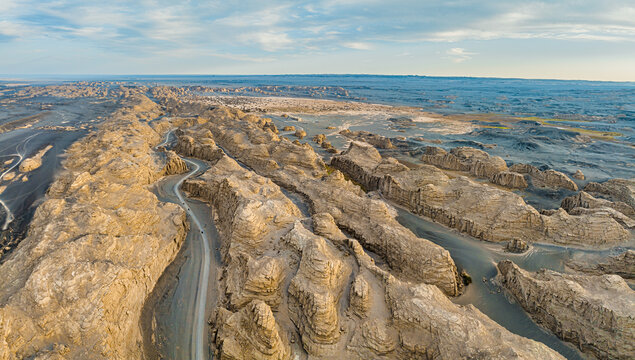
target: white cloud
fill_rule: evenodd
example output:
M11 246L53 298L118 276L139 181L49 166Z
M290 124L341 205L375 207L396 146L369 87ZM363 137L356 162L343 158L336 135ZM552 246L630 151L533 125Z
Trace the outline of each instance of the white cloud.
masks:
M0 35L14 38L18 38L27 36L32 34L33 32L32 28L20 23L3 20L4 21L0 21Z
M289 47L294 41L284 32L266 31L268 32L256 32L244 34L239 37L241 41L247 44L256 44L265 51L272 52L278 51Z
M343 45L343 46L351 49L360 50L370 50L373 48L371 44L363 42L346 42L341 44Z
M472 58L472 55L476 55L476 53L466 51L465 49L461 48L452 48L445 52L447 54L449 59L456 63L460 63L470 59Z

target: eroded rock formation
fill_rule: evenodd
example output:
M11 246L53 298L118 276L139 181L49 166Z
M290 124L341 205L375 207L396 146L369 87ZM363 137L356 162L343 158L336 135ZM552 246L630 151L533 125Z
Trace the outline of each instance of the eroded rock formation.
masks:
M622 278L616 275L591 276L587 275L568 275L546 270L535 273L524 271L510 261L502 261L497 266L499 270L501 283L530 315L536 321L552 331L561 338L574 343L584 352L588 352L599 358L628 359L635 355L635 293Z
M615 274L629 280L635 280L635 250L628 250L618 255L610 256L598 262L580 261L568 261L566 264L570 269L594 275L611 274Z
M210 163L210 169L198 179L189 179L184 186L189 194L210 202L215 209L217 226L220 232L224 267L220 285L221 299L212 322L214 347L220 357L269 359L302 356L302 351L319 358L421 358L505 357L559 359L559 355L544 345L512 334L470 306L464 307L453 304L445 294L457 294L456 269L445 250L413 235L394 221L394 210L381 201L367 197L360 187L348 180L337 170L328 175L323 163L308 145L297 145L279 138L262 125L262 119L219 108L207 114L209 122L199 126L211 130L216 143L235 159L225 155ZM308 201L312 215L309 221L275 184L281 184L300 194ZM380 269L364 248L371 248L387 261ZM345 229L363 242L349 238L341 229Z
M437 147L429 146L422 157L423 162L446 169L462 171L468 172L477 177L486 178L490 179L500 172L507 171L507 166L504 160L497 156L491 156L484 151L470 147L457 147L452 149L448 152L441 148Z
M158 106L145 97L133 97L100 126L98 130L70 147L61 173L51 186L45 201L37 208L26 237L0 267L3 280L0 284L0 358L139 358L142 353L142 341L139 321L143 304L161 274L177 253L187 231L185 213L177 205L160 202L147 186L161 175L163 166L151 148L160 141L160 135L139 119L153 118L159 114Z
M626 203L621 201L612 201L595 197L584 191L582 191L577 194L563 199L561 207L571 214L597 213L599 212L606 213L627 228L635 227L635 209Z
M359 141L363 141L368 143L378 148L383 149L393 149L394 146L389 138L376 134L365 131L351 131L346 129L339 132L339 134L351 139Z
M550 169L542 171L534 166L527 164L514 164L509 169L510 171L528 175L532 180L532 184L537 187L560 188L566 189L572 191L577 191L578 189L577 185L567 176L561 172Z
M584 189L587 192L594 194L598 194L607 197L611 200L624 202L633 208L635 208L635 179L611 179L602 183L591 182L586 185Z
M376 149L363 143L353 142L347 151L332 158L331 165L339 169L369 190L379 190L386 197L413 212L478 238L491 241L508 241L514 238L529 242L539 242L565 244L581 246L606 246L626 241L630 238L629 232L610 215L604 212L576 215L571 215L561 209L550 215L542 215L534 208L526 204L522 198L514 193L473 181L465 177L450 178L434 166L428 165L412 170L389 158L382 158Z

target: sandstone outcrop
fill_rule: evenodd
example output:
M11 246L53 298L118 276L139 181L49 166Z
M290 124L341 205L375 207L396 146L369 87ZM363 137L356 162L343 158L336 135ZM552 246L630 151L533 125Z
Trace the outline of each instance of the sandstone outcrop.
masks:
M513 239L505 246L505 250L509 252L516 253L523 253L529 250L529 246L525 241L518 239Z
M210 129L218 145L234 158L224 155L210 163L210 169L198 179L187 180L184 187L191 195L210 202L216 211L216 222L221 238L224 268L220 286L221 296L212 325L214 330L212 341L219 357L268 359L286 358L285 339L289 345L290 357L304 356L300 346L314 358L465 358L473 357L561 359L559 355L544 345L512 334L470 306L464 307L453 304L444 294L457 294L456 269L446 250L417 237L395 222L394 210L381 201L368 197L359 186L348 180L338 171L328 173L309 145L296 145L280 138L262 127L261 120L223 109L216 109L208 114L210 121L197 127ZM280 184L302 195L308 201L312 217L307 220L275 184ZM349 238L342 229L360 239L382 259L381 269L357 240ZM400 167L398 162L387 162L385 168Z
M611 179L602 183L590 182L585 186L584 190L589 193L603 195L613 201L620 201L625 203L635 209L635 179Z
M384 202L368 198L360 187L345 179L338 170L327 176L326 166L309 144L297 145L268 131L264 126L268 120L228 109L218 108L203 115L211 120L200 125L198 131L204 128L210 130L213 134L215 141L245 165L287 187L300 193L309 200L312 213L330 213L335 219L338 226L347 229L363 240L364 245L379 255L402 277L415 281L423 281L440 286L446 292L451 295L457 295L459 291L458 277L455 265L448 252L441 247L418 237L397 222L393 211ZM189 184L194 184L195 180L185 183L186 189Z
M615 274L629 280L635 280L635 250L628 250L618 255L610 256L598 262L580 261L570 261L566 263L567 267L574 270L594 275Z
M522 189L527 188L528 184L526 180L522 174L517 173L509 171L502 171L492 176L492 183L506 187L511 188Z
M338 312L338 305L343 289L344 283L351 271L344 262L338 259L337 252L322 238L306 230L300 223L296 223L292 231L285 236L285 241L295 248L299 248L302 254L299 268L289 287L289 310L292 314L292 318L302 335L302 343L306 351L312 356L328 356L333 354L337 343L340 339L340 328Z
M32 157L23 160L20 164L19 168L20 172L29 172L34 170L38 168L42 165L42 157L54 146L48 145L37 153Z
M577 185L567 176L561 172L550 169L542 171L534 166L527 164L514 164L509 169L510 171L528 175L531 179L533 185L537 187L560 188L566 189L572 191L577 191L578 189Z
M219 327L217 334L217 345L220 359L251 360L285 360L290 358L290 351L288 339L278 325L270 307L262 301L254 300L237 312L233 313L221 308L215 321Z
M177 142L175 146L175 151L185 156L198 158L204 160L213 162L219 159L223 154L221 149L217 147L213 139L212 135L209 131L205 131L200 134L187 134L182 130L178 129L175 133L177 137ZM193 136L197 137L195 141Z
M507 171L507 166L504 160L497 156L491 156L483 150L470 147L458 147L451 149L449 153L443 149L438 147L428 146L422 156L423 163L434 165L445 169L463 171L468 172L477 177L486 178L492 178L497 174L503 171Z
M605 213L612 217L618 222L627 228L631 228L635 227L635 209L629 205L621 201L612 201L594 197L584 191L582 191L577 194L563 199L561 207L571 214L601 213Z
M497 266L500 273L499 277L502 284L531 316L536 321L552 331L559 337L576 345L584 352L588 352L599 358L628 359L635 355L635 293L622 278L616 275L593 276L585 275L568 275L546 270L535 273L524 271L510 261L501 261Z
M312 140L313 141L319 145L321 145L326 141L326 137L325 134L317 134L319 135L315 135Z
M166 164L163 169L162 175L170 175L181 174L187 172L188 170L187 164L173 151L166 151Z
M369 272L383 290L389 317L385 323L380 316L375 320L369 320L354 334L348 349L352 351L359 357L371 358L387 354L396 358L430 358L451 359L478 358L561 359L561 356L543 344L513 334L506 330L483 314L472 305L461 306L452 303L437 287L425 284L414 284L401 281L377 266L356 240L347 239L347 245L361 268ZM365 339L363 345L356 347L354 341L359 338Z
M380 149L393 149L394 146L389 138L376 134L365 131L351 131L346 129L339 132L339 134L344 136L350 139L359 141L363 141L372 145Z
M147 186L161 175L162 165L152 149L160 140L160 135L139 119L156 117L159 112L157 105L143 96L124 100L124 106L100 125L98 130L70 147L63 165L64 169L51 186L45 201L37 208L26 237L0 266L3 280L0 284L0 358L139 358L143 351L139 321L144 301L167 266L174 259L187 232L185 212L175 204L161 203Z
M575 179L580 180L585 180L585 176L583 172L579 169L578 168L572 177Z
M350 307L352 312L358 316L362 317L366 317L371 305L371 290L367 280L366 281L362 275L358 275L353 282L350 289L349 301Z
M626 203L621 201L612 201L594 197L585 191L581 191L577 194L563 199L561 206L565 210L569 211L575 208L580 207L590 209L602 208L606 207L614 209L631 218L635 218L635 209Z
M294 136L300 139L302 139L307 135L306 131L297 129L299 130L297 130L295 131Z
M295 132L295 130L296 130L294 126L284 126L283 129L283 131L291 131Z
M331 166L341 170L368 190L378 190L386 197L414 213L428 217L433 220L478 238L491 241L508 241L515 238L528 242L539 242L587 246L607 246L628 240L631 235L606 212L578 215L574 216L561 209L550 215L542 215L534 208L526 204L522 198L514 193L473 181L465 177L450 178L434 166L428 165L411 170L393 160L385 159L371 146L361 143L353 142L345 152L332 158Z

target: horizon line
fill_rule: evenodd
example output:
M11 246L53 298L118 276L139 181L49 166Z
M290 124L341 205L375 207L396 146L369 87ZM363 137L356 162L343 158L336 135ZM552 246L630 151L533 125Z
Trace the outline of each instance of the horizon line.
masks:
M154 76L161 77L175 77L179 76L188 77L200 77L204 76L217 77L225 76L232 77L267 76L275 77L276 76L374 76L397 77L445 78L487 79L496 80L532 80L555 81L571 81L594 82L627 83L635 83L635 80L609 80L587 79L554 78L538 77L516 77L494 76L479 76L457 75L432 75L410 74L391 74L369 73L309 73L265 74L207 74L201 73L191 74L181 74L177 73L165 74L116 74L112 73L90 74L89 73L77 74L31 73L25 74L0 74L0 81L12 81L35 80L33 77L56 77L60 78L67 77L119 77L130 77L134 76L143 77L150 77ZM23 80L19 77L28 77Z

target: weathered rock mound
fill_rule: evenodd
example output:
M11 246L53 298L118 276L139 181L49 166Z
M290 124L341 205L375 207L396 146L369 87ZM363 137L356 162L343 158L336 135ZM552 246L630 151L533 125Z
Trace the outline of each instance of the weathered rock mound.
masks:
M537 187L560 188L566 189L572 191L577 191L578 189L577 185L567 176L561 172L550 169L542 171L534 166L527 164L514 164L509 169L510 171L522 174L525 174L531 177L533 185Z
M462 171L468 172L477 177L486 178L492 178L497 174L503 171L507 171L507 166L504 160L497 156L491 156L483 150L470 147L456 147L447 152L441 148L429 146L422 157L423 162L446 169Z
M635 179L611 179L602 183L591 182L586 185L584 189L587 192L606 196L613 201L620 201L625 203L635 209Z
M590 263L587 261L569 261L566 265L570 268L582 272L594 275L615 274L620 276L626 279L633 280L635 279L635 250L628 250L618 255L611 256L601 261L594 263Z
M604 246L626 241L630 236L629 232L610 215L604 212L600 213L584 214L574 216L561 209L548 216L540 214L536 209L526 204L522 198L514 193L476 182L464 177L450 178L437 168L429 165L417 169L411 170L392 159L385 159L371 146L361 143L353 142L345 152L331 159L331 165L340 170L362 185L368 190L378 190L387 198L417 214L426 216L433 220L478 238L491 241L508 241L515 238L528 242L540 242L566 244L582 246Z
M456 294L456 269L446 251L405 231L394 219L394 210L381 201L369 198L361 189L335 170L328 177L310 148L279 139L262 126L261 120L220 108L209 114L210 121L203 125L211 130L218 144L239 161L222 155L200 179L186 181L185 187L190 193L213 204L223 249L223 271L217 312L212 321L212 341L219 357L269 359L286 357L285 338L290 349L290 357L343 358L466 358L472 357L561 359L556 352L541 344L512 334L477 311L453 304L444 294ZM311 219L291 206L276 184L281 184L302 195L310 203ZM390 260L378 267L359 242L348 237L340 228L359 238L380 257ZM386 168L400 167L397 163L383 163ZM418 279L414 283L401 280L406 278ZM282 147L284 154L273 147ZM243 221L246 212L250 221ZM436 285L419 284L427 281Z
M575 344L584 352L588 352L602 359L632 359L635 355L635 293L621 277L614 275L595 276L579 275L566 275L547 270L543 270L537 273L531 273L523 270L510 261L502 261L497 266L499 270L501 283L530 315L536 321L552 331L561 338Z
M50 187L46 200L36 210L27 236L0 267L3 280L0 284L0 359L38 357L46 358L139 358L142 354L142 341L139 321L143 304L163 271L176 255L187 231L185 214L177 205L160 203L147 186L161 175L162 165L151 149L159 140L159 134L137 119L157 117L158 107L144 96L129 100L93 133L69 147L63 171Z

